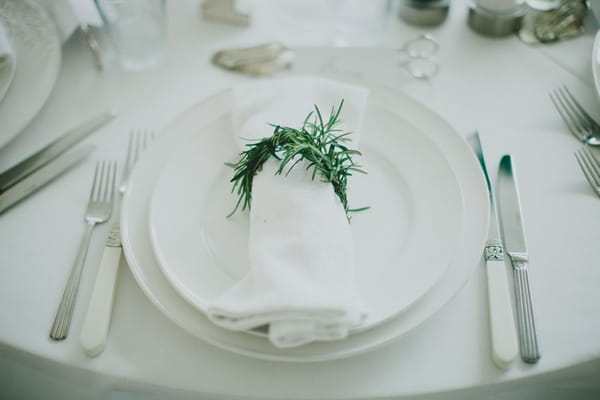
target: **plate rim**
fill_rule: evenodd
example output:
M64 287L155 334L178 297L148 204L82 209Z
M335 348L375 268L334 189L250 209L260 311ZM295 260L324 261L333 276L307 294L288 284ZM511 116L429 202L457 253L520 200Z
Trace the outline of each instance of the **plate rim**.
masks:
M181 148L197 140L190 135L186 135L187 139L172 145L174 154L170 155L163 165L156 178L150 201L148 221L153 254L162 273L168 282L178 294L205 316L207 315L206 304L209 300L197 295L197 291L192 290L187 283L189 276L180 275L173 271L171 265L160 243L162 235L155 227L156 213L166 208L164 202L158 203L157 196L161 199L170 198L173 193L166 195L163 191L157 194L162 182L169 179L165 176L171 176L172 163L178 163L182 162ZM441 245L445 246L443 250L446 254L456 247L458 236L462 228L462 221L464 214L462 194L459 183L451 167L449 162L434 142L417 127L408 124L412 128L410 134L415 140L422 141L421 147L433 147L436 154L442 160L443 168L448 174L444 179L452 178L452 185L456 187L452 206L456 207L451 223L452 228L447 228L454 233L454 237L440 234L433 238L428 238L427 243L431 243L435 239L438 246L442 236L446 238ZM351 330L352 334L370 329L407 310L416 303L431 290L444 276L451 262L449 258L436 264L433 278L423 285L419 289L408 301L403 301L399 307L385 315ZM373 138L365 133L361 139L361 145L367 145L372 141L378 141L383 139L392 140L393 132L389 131L384 135L378 136ZM378 111L383 110L398 119L398 115L377 105L371 105ZM212 131L212 127L210 132L203 131L201 136L220 134ZM218 119L226 118L230 111L225 111ZM369 112L365 112L365 122L369 117ZM400 161L389 159L392 163ZM413 248L411 254L417 254ZM420 245L419 250L426 246ZM413 273L416 269L410 268ZM363 156L367 154L365 149Z
M218 335L199 334L191 324L199 324L203 321L186 321L179 315L170 314L165 305L148 287L143 271L136 269L136 255L130 246L135 237L131 232L132 227L127 224L127 206L131 197L137 176L141 173L141 168L135 168L132 174L132 182L123 200L123 208L121 217L122 227L123 250L129 263L132 274L142 290L150 300L161 312L182 329L208 343L225 350L255 358L275 361L298 362L311 362L338 359L360 354L374 349L399 338L422 324L438 312L456 296L469 280L478 264L485 241L489 222L489 202L484 179L477 162L465 139L444 119L424 105L404 94L384 87L357 82L379 92L381 102L393 111L404 106L412 107L416 114L425 113L429 123L450 132L448 143L461 149L466 157L459 160L460 168L470 176L459 178L462 186L466 182L472 198L465 201L474 207L469 211L470 220L463 229L458 260L454 259L451 267L457 270L447 273L447 279L438 285L437 299L427 298L417 304L417 309L423 309L418 316L415 310L387 322L371 330L354 335L339 343L332 342L328 344L309 344L293 351L277 351L273 346L267 347L264 338L257 338L244 334L231 332L212 326L205 329L217 329ZM211 107L218 107L219 97L224 92L219 92L197 103L205 105L203 112L210 116ZM142 155L137 167L143 164L151 148ZM173 298L166 301L184 302L183 299ZM153 146L159 141L160 137L154 141ZM191 112L190 108L182 113ZM464 240L466 234L470 240ZM412 124L415 116L411 115ZM177 297L176 291L171 294Z

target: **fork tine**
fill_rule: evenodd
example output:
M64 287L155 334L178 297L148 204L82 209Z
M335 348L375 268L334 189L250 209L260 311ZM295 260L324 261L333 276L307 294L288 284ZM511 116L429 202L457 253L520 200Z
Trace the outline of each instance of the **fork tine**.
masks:
M566 93L563 88L559 88L557 91L562 104L565 111L571 115L573 121L577 126L579 130L584 129L587 127L585 116L581 114L577 107L573 103L573 96L569 97Z
M50 333L50 338L54 340L62 340L66 338L69 330L83 267L85 262L92 232L96 225L106 222L112 213L114 198L113 198L116 175L116 162L103 161L96 163L90 196L85 214L86 228L74 263L72 266Z
M111 162L112 166L112 174L111 178L110 189L109 200L112 200L114 196L114 195L116 180L117 165L116 161L113 161Z
M133 167L137 160L141 151L145 147L144 142L145 144L145 131L140 129L137 134L136 141L136 147L135 152L133 155L132 162L131 166Z
M581 133L580 127L577 123L576 117L570 113L569 109L564 102L559 91L555 90L550 93L550 97L563 121L567 126L569 130L579 141L584 141L586 136Z
M150 130L146 129L144 133L144 139L143 143L142 150L145 150L148 145L152 140L154 137L154 132Z
M108 161L103 161L102 164L102 170L101 177L97 190L97 194L95 200L98 201L102 201L104 197L106 192L105 187L107 183L107 175L109 170L109 166L107 162Z
M140 155L154 138L154 132L148 129L135 129L131 131L129 141L126 160L119 188L122 195L125 191L130 174Z
M600 187L600 164L598 160L594 154L587 148L584 148L584 152L586 153L588 157L587 158L591 168L594 172L597 181L598 182Z
M101 178L102 170L102 162L98 161L96 164L93 182L92 183L92 188L90 192L90 195L88 203L92 201L96 198L96 194L99 186L99 182Z
M600 177L597 172L593 169L592 164L593 164L589 158L586 152L580 149L575 152L575 156L578 163L586 179L596 194L600 197Z
M572 115L574 115L581 132L582 130L586 133L592 130L592 124L593 120L589 117L570 93L568 93L564 90L562 90L561 93L565 102L568 106L571 111Z
M107 162L104 177L103 185L101 193L101 201L107 202L111 200L112 194L112 187L114 186L113 182L114 168L114 162Z
M137 133L136 129L131 131L130 135L129 140L126 160L124 174L127 174L132 163L133 156L135 152Z
M563 86L563 93L566 93L565 97L568 97L573 107L577 109L579 115L587 122L589 127L598 127L598 124L596 122L587 112L576 99L572 94L569 89L565 86Z

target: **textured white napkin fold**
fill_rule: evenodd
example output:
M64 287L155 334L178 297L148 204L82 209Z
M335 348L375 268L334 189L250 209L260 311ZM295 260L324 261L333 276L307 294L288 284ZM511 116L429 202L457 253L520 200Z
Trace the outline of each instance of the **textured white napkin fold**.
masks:
M0 24L0 100L2 100L8 89L14 75L16 64L16 59L14 50L7 36L6 29L1 21Z
M276 347L289 348L315 341L325 341L346 338L350 329L361 324L366 315L356 291L354 279L354 249L351 230L342 205L329 183L311 179L311 175L301 164L294 167L288 175L274 175L279 163L272 158L254 179L250 214L249 251L250 270L244 278L215 300L208 308L209 318L217 325L234 330L245 330L264 325L269 325L269 339ZM271 136L274 130L268 123L300 127L306 116L317 105L326 119L330 110L344 99L340 129L352 132L353 148L357 144L368 93L367 89L314 77L292 77L250 83L237 87L233 94L233 124L240 151L245 150L249 141Z

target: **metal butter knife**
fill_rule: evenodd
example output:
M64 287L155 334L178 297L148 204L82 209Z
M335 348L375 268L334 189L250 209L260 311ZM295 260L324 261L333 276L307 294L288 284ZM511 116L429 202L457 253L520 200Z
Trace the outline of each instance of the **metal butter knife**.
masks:
M59 157L54 161L32 173L15 184L7 191L0 194L0 214L6 210L62 174L82 160L96 148L92 144Z
M467 138L477 157L482 168L487 185L490 203L490 223L484 253L485 258L488 293L488 300L492 346L492 359L497 366L504 369L514 360L518 352L518 344L511 299L510 295L503 249L498 224L498 218L492 185L490 181L479 135L476 131Z
M50 162L71 147L108 122L114 118L116 114L109 112L105 112L73 128L60 137L37 152L0 174L0 193L6 192L19 181Z
M500 162L498 176L498 195L504 243L514 269L515 287L515 294L520 335L521 358L528 363L536 363L541 357L539 349L532 303L528 271L528 251L526 246L521 207L514 165L510 155L504 155Z

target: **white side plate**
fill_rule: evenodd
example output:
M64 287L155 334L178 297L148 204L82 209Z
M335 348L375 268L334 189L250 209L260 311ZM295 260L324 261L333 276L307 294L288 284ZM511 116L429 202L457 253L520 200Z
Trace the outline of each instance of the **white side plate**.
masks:
M0 0L0 19L5 27L8 38L12 44L18 62L13 80L4 98L0 103L0 120L2 124L0 131L0 147L5 145L25 128L40 110L45 103L53 88L60 69L61 59L61 43L54 23L41 7L34 2L29 0L16 1L12 0Z

